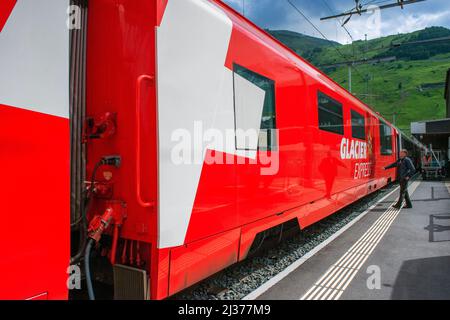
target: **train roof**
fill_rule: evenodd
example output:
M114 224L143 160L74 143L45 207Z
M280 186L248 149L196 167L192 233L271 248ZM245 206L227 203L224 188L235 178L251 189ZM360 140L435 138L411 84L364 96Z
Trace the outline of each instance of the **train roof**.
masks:
M418 146L423 149L427 149L425 145L418 140L413 136L409 136L405 134L405 133L395 126L393 126L399 133L403 138L409 141L415 145Z
M239 23L239 25L255 35L265 44L270 46L279 54L285 57L285 59L292 63L303 72L307 73L311 77L318 81L328 86L332 90L345 96L351 100L357 105L371 113L380 120L388 123L393 126L390 121L383 117L381 114L352 94L331 78L309 62L264 30L242 15L237 11L225 3L220 0L210 0L218 5L228 12L234 20L235 23ZM397 131L401 132L397 127Z

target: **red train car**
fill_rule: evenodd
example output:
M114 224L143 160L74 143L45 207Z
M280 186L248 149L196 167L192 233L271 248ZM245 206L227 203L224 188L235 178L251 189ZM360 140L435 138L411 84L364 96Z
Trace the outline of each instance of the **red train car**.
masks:
M166 298L231 265L246 258L257 234L294 219L303 229L395 180L395 173L381 169L396 159L399 132L378 114L297 55L218 0L147 0L43 1L3 0L0 4L0 165L3 171L0 241L3 251L0 261L0 299L67 298L68 266L84 262L86 277L113 284L115 298ZM73 24L73 30L67 30L66 23Z

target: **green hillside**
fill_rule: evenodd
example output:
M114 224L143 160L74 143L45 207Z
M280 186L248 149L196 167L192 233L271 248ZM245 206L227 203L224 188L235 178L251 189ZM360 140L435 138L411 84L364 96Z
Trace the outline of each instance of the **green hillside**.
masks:
M324 48L332 46L340 46L339 43L309 36L294 32L285 30L265 30L269 33L287 46L293 49L298 54L304 57L312 57L313 54L321 48Z
M433 27L411 33L391 36L367 41L357 41L349 45L342 45L321 40L316 46L314 41L310 39L302 43L303 36L294 35L289 40L289 34L283 32L281 37L277 32L271 31L272 35L328 74L333 79L347 89L349 85L348 66L326 66L346 61L355 61L391 57L395 57L396 61L388 62L356 65L352 73L352 93L389 119L393 121L396 116L396 124L407 133L410 129L410 122L415 121L441 118L445 116L444 85L446 72L450 67L450 40L437 42L406 44L408 42L413 42L445 37L450 37L450 30L440 27Z

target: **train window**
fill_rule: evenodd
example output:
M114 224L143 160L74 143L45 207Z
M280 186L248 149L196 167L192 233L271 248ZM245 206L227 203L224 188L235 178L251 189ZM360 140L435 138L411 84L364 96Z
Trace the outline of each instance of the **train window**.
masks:
M275 94L275 82L244 67L234 64L234 95L235 113L236 135L236 148L239 150L275 150L277 146L276 125ZM252 132L259 132L259 134L252 134Z
M353 110L351 110L351 114L352 132L352 137L355 138L365 140L366 138L365 120L364 116Z
M392 146L392 128L389 126L384 122L380 120L380 151L382 155L392 155L393 151Z
M343 105L326 95L321 92L318 92L319 123L319 129L339 134L344 134Z

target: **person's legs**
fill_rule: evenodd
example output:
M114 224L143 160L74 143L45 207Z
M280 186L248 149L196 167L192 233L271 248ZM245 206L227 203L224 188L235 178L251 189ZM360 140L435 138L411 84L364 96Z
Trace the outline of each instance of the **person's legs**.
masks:
M404 193L405 197L406 205L407 208L412 208L412 202L411 202L408 190L408 181L405 181Z
M399 208L402 206L403 200L405 193L405 182L406 181L402 180L400 182L400 193L399 198L397 202L394 206L394 207Z

